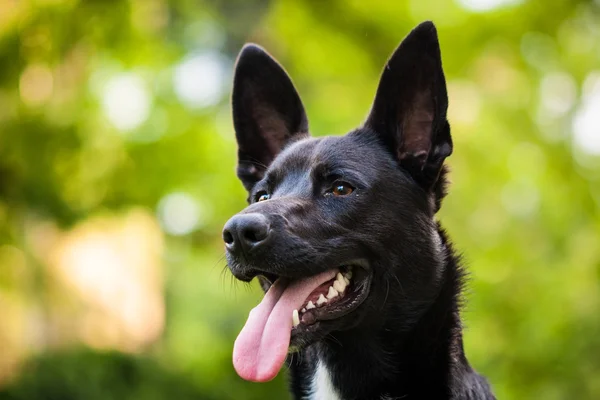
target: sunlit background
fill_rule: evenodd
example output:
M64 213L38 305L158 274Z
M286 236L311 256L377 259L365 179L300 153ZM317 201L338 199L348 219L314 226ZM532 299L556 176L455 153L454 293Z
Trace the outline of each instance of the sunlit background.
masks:
M246 195L234 175L236 150L229 100L234 59L244 41L258 42L276 56L292 75L307 108L313 135L341 134L358 125L366 117L384 61L412 26L431 18L438 26L449 92L455 151L450 160L453 184L440 216L471 270L465 319L465 346L472 365L489 378L499 399L600 399L600 1L564 0L331 0L270 1L266 0L0 0L0 397L8 399L288 399L283 372L272 384L249 384L237 377L231 365L232 343L259 294L258 286L235 283L225 268L220 231L227 218L244 207Z

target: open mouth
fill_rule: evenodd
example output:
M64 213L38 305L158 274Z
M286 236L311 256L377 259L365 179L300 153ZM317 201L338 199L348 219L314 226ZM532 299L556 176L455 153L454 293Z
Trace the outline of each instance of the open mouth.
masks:
M335 272L335 277L321 284L309 294L299 310L294 309L292 313L292 338L296 335L301 333L318 321L322 321L331 320L343 317L356 309L364 300L368 294L368 286L367 275L358 269L351 266L345 266L331 272Z
M313 276L296 280L277 278L272 283L260 304L252 310L244 327L235 342L233 358L234 366L239 375L246 380L261 382L273 379L283 365L290 346L290 341L304 333L319 330L321 325L344 316L355 310L368 296L372 276L364 264L354 263L323 272Z

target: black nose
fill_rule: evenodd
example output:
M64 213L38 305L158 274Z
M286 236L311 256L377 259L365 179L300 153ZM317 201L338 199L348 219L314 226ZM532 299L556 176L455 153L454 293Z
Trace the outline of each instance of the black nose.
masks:
M228 250L235 254L241 252L246 253L255 248L265 241L268 237L270 232L268 220L264 215L255 213L249 214L242 214L234 216L225 224L223 232L223 239Z

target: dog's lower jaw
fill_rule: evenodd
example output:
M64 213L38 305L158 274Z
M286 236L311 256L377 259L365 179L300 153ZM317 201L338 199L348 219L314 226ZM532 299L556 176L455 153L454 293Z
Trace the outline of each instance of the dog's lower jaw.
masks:
M343 332L334 332L322 340L302 350L289 359L292 391L296 399L315 399L318 379L314 376L318 363L325 368L331 384L340 399L420 398L425 399L494 399L486 380L473 371L464 355L459 309L462 280L462 272L454 257L449 257L443 273L440 291L436 299L411 329L403 333L395 316L387 321L376 331L356 329Z

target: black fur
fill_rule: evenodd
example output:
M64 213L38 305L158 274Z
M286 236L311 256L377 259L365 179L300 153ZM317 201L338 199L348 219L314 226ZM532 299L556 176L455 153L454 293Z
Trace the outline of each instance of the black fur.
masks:
M369 295L364 302L348 315L332 320L317 322L311 329L292 336L292 344L300 350L288 358L293 396L300 399L310 395L312 379L318 359L331 371L333 384L342 399L494 399L486 380L471 369L463 350L460 308L464 273L447 237L434 217L445 194L446 170L442 162L452 151L450 129L446 116L448 102L436 30L432 22L425 22L413 30L394 53L385 67L372 109L363 126L341 137L310 138L304 109L290 79L281 66L257 45L245 45L237 61L233 94L233 116L239 147L238 175L249 192L249 206L229 221L224 232L230 269L237 278L247 282L258 275L265 290L278 276L293 279L309 276L362 259L368 266L363 273L371 276ZM232 229L238 229L243 224L252 227L244 247L233 247ZM332 195L331 187L346 183L355 190L342 196ZM269 201L257 201L262 195L270 196ZM256 223L265 228L257 232Z

